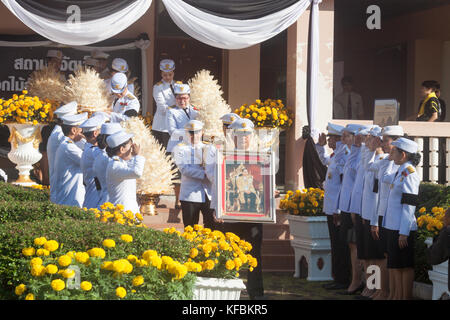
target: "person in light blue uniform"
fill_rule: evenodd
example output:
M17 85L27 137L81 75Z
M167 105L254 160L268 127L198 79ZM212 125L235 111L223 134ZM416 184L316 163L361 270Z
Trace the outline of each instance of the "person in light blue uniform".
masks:
M342 289L347 288L350 282L350 268L348 246L339 236L340 230L339 211L338 207L340 191L342 183L341 176L345 164L350 153L348 147L340 141L336 141L334 152L328 159L319 152L319 156L328 166L324 184L324 195L323 210L327 217L329 231L330 235L332 262L332 270L334 282L326 288L332 289ZM329 136L342 136L343 127L329 123L327 128ZM321 147L316 146L317 151L323 151ZM320 142L319 144L323 144L323 138L319 138ZM329 143L337 140L330 138Z
M387 248L387 268L393 270L393 278L389 280L393 282L393 290L392 299L397 300L408 300L412 299L412 292L414 277L414 247L415 235L417 228L417 224L415 216L415 209L417 204L420 181L420 178L415 169L420 162L421 157L418 152L418 147L417 143L406 138L400 138L391 143L394 147L390 154L390 158L399 168L396 173L386 174L383 178L383 182L390 184L390 190L386 212L383 222L383 226L386 230Z
M110 122L119 122L128 120L131 117L137 117L139 113L140 109L140 105L139 101L128 89L128 83L127 76L120 72L113 75L111 79L111 86L110 91L115 95L115 100L113 103L113 110L110 114Z
M382 158L383 151L382 148L381 133L382 129L375 125L369 132L369 138L366 145L370 151L374 153L374 155L370 160L364 175L363 186L361 211L362 235L363 264L364 268L363 273L367 275L367 267L375 264L384 257L384 253L377 241L372 238L370 222L377 209L378 201L378 194L377 190L378 186L375 182L375 173L372 169L373 167L378 165L378 163ZM368 298L376 294L376 289L366 290Z
M95 158L93 165L93 170L95 178L99 185L100 189L100 197L97 208L100 209L100 206L106 202L109 202L109 199L106 181L106 171L108 164L111 159L108 155L106 151L107 144L106 143L106 139L111 135L122 130L123 129L119 123L104 123L101 127L100 134L97 140L98 147L101 151Z
M184 139L185 135L185 128L186 123L197 118L197 112L190 103L190 87L186 84L175 83L174 89L176 105L168 108L166 115L166 128L170 136L170 138L168 142L166 151L169 153L173 152L174 147ZM173 179L174 183L175 199L175 208L180 209L179 201L180 187L179 181L181 177L179 170L178 170Z
M204 154L206 155L207 145L202 142L203 128L203 123L196 120L191 120L185 124L185 128L187 137L186 142L179 143L173 150L175 162L181 173L181 180L180 197L183 221L185 227L189 225L192 226L198 224L200 211L202 212L204 225L208 228L212 229L214 225L214 220L212 215L212 211L210 207L211 195L211 183L208 179L205 171Z
M389 159L389 154L393 147L392 142L403 136L404 132L402 127L397 125L384 127L381 133L382 137L382 147L384 152L385 153L377 157L379 161L375 161L368 169L374 172L374 192L378 193L378 202L377 209L373 211L373 215L370 222L372 236L376 243L385 256L380 260L375 262L379 266L381 275L381 287L372 298L374 300L384 300L389 298L389 280L386 262L386 236L384 227L382 227L382 220L385 215L390 191L390 185L382 182L382 179L385 174L391 174L396 172L399 166Z
M367 169L368 165L374 154L366 145L368 139L369 131L372 126L362 126L355 138L355 144L360 147L360 151L359 160L357 166L357 171L353 188L351 192L350 205L349 210L351 214L355 232L355 236L357 251L357 260L364 260L364 255L362 233L361 207L362 205L362 194L364 182L364 175ZM367 294L364 291L363 294Z
M349 248L351 267L351 281L346 293L353 294L361 289L361 271L357 257L355 233L350 211L349 211L352 192L356 176L360 153L361 146L355 144L355 136L358 132L361 126L356 124L348 124L343 130L342 137L342 141L350 150L350 154L344 166L343 172L342 185L339 200L339 208L341 219L340 234L341 240L347 243ZM343 256L342 259L347 258Z
M61 128L62 122L61 118L68 115L73 115L77 114L77 103L74 101L60 107L54 111L54 115L56 115L55 125L49 137L47 144L47 153L49 170L50 192L50 201L55 202L55 196L57 190L55 186L55 163L54 161L57 149L65 139L64 135Z
M321 161L323 165L328 166L330 163L331 159L334 155L336 150L336 146L337 142L341 140L342 132L344 127L336 124L328 123L327 130L328 134L323 133L319 135L318 143L316 143L315 147ZM324 146L328 143L329 148L333 150L333 154L328 154ZM328 140L327 138L328 135Z
M136 191L136 180L142 176L144 170L145 160L143 156L139 155L140 147L132 142L133 135L122 130L109 136L106 140L108 146L107 150L108 156L113 160L108 163L106 171L106 183L110 202L115 205L122 204L125 211L130 211L134 214L139 213L139 206L137 202Z
M98 148L97 139L100 133L101 124L102 126L106 119L101 113L90 118L80 125L87 142L82 154L81 165L86 192L85 200L83 206L89 209L97 207L100 200L100 196L101 188L99 182L96 178L93 167L94 161L101 153L101 149Z
M85 188L83 182L83 176L81 168L81 164L82 150L74 144L81 139L82 135L80 125L87 120L87 112L81 114L71 115L62 117L63 122L62 126L62 130L65 136L64 140L58 148L55 157L55 182L54 187L56 192L55 203L73 206L82 207L84 202L85 194Z

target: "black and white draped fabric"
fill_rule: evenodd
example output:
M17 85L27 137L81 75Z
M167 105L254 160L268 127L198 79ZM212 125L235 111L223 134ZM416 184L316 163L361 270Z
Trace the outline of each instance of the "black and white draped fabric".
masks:
M142 16L149 8L151 4L152 0L79 0L75 1L69 0L42 0L38 1L32 0L2 0L5 6L12 12L26 25L37 33L55 42L68 45L86 45L102 41L112 37L127 28Z
M264 41L276 35L297 21L300 16L310 5L315 0L250 0L246 1L230 0L162 0L171 18L181 29L192 37L211 46L226 49L242 49Z

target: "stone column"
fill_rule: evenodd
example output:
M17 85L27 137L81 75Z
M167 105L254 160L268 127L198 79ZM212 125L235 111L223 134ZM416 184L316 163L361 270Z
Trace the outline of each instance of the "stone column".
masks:
M307 113L307 80L308 38L310 10L306 10L300 17L297 22L288 29L287 52L287 105L295 116L293 124L287 133L286 146L286 174L285 184L287 189L293 190L303 187L303 182L302 163L304 147L304 142L302 138L302 127L308 124ZM320 63L319 68L318 99L317 107L320 111L317 116L316 121L316 126L320 131L324 131L328 122L332 120L333 74L333 53L334 31L334 0L324 0L319 6L319 27L320 47L319 59Z

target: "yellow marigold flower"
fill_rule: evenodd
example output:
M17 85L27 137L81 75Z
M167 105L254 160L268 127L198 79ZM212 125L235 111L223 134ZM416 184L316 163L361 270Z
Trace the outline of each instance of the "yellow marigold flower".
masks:
M151 257L156 256L158 255L156 251L154 250L147 250L142 254L142 258L148 262L150 262Z
M104 261L101 266L101 269L110 270L108 271L113 271L113 262L111 261Z
M190 252L190 257L192 258L196 258L194 257L198 256L198 250L196 248L192 248Z
M33 294L31 293L30 293L26 295L25 300L35 300L35 298Z
M137 259L138 260L137 256L133 255L128 255L127 258L128 261L134 263L136 263Z
M67 267L68 266L72 263L72 259L67 255L63 255L58 258L58 264L63 267Z
M121 204L117 204L116 207L116 209L120 210L124 210L124 205Z
M47 250L51 252L56 251L59 247L59 245L57 241L53 240L50 240L46 242L45 241L44 248Z
M116 287L116 296L120 298L124 298L125 297L127 293L126 289L122 287L118 287L117 289Z
M28 247L30 248L26 248L22 249L22 254L25 256L33 256L35 253L35 249L32 247Z
M61 273L63 277L67 279L75 277L75 271L72 269L64 269L66 270L61 270Z
M207 270L211 270L214 269L215 264L213 260L209 260L205 261L205 267Z
M235 258L234 261L236 268L240 268L242 265L242 260L239 258Z
M25 284L21 284L15 287L15 294L19 296L23 294L26 290L26 286Z
M140 213L136 213L135 217L136 215L136 217L139 221L143 221L143 217Z
M89 253L90 257L98 257L102 259L104 258L106 254L104 250L105 249L99 248L93 248L89 250L88 251L88 255Z
M235 268L235 264L233 260L228 260L225 265L226 269L229 270L233 270Z
M139 276L134 277L132 281L132 285L136 287L142 285L144 283L144 279L143 276L139 275Z
M120 235L122 236L120 237L122 241L129 243L133 241L133 237L131 235L127 234L122 234L124 235Z
M160 270L162 266L162 259L158 256L153 256L150 258L150 262L152 266L158 268L156 269ZM145 260L144 261L145 263Z
M83 291L90 291L92 288L92 283L88 281L85 281L81 282L80 286Z
M41 258L37 257L32 259L31 258L30 264L31 266L38 265L42 265L43 262Z
M105 239L103 242L103 246L107 247L108 248L114 248L115 246L115 241L111 239Z
M51 274L56 274L58 272L58 268L57 266L53 264L50 264L46 266L46 273Z
M44 245L47 241L48 240L44 237L38 237L40 238L35 238L34 240L34 244L38 246L40 246Z
M45 275L46 271L46 268L40 264L35 264L37 265L33 265L31 269L31 274L36 277L42 276Z
M54 291L60 291L64 289L65 287L65 282L63 280L59 279L56 279L51 282L51 287L52 287Z
M88 262L89 260L89 254L85 252L77 252L75 255L75 257L76 261L84 264Z

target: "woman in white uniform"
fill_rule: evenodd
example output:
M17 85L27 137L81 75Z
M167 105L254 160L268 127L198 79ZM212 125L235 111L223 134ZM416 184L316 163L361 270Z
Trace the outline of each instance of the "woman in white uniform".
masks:
M393 277L389 281L393 281L391 297L395 300L407 300L412 299L412 292L414 277L414 244L417 227L415 215L415 209L417 202L420 182L420 178L414 168L419 164L421 157L418 152L418 145L413 141L406 138L400 138L391 143L394 147L390 153L390 157L399 168L397 172L392 174L387 174L383 177L383 181L390 184L391 189L388 200L388 204L383 224L386 230L387 248L387 268L392 270Z
M145 160L143 156L139 155L140 147L132 142L133 134L129 134L124 131L120 131L110 136L106 139L108 147L107 152L112 159L108 164L106 175L107 188L110 200L114 205L123 204L125 212L129 210L135 214L139 212L139 206L137 202L136 191L136 180L142 176L144 168Z
M388 126L383 128L382 133L382 146L384 154L379 156L380 161L379 161L368 169L373 170L375 175L374 188L378 193L379 198L377 208L371 220L371 229L373 240L379 240L376 245L380 246L380 250L384 253L384 257L376 263L380 267L381 279L381 287L373 297L373 300L384 300L388 298L389 294L389 280L386 262L386 233L384 227L381 225L386 212L388 199L390 191L390 185L382 182L382 179L385 174L390 174L394 173L398 170L398 166L393 161L389 159L389 155L393 147L392 142L405 134L401 126L393 125L395 126Z

